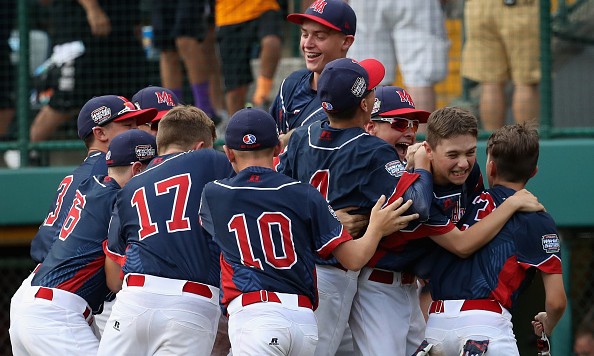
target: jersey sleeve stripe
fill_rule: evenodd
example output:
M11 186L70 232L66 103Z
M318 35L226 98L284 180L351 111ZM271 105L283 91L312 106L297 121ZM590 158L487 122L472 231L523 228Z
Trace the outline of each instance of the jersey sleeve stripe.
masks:
M318 255L322 258L327 259L333 250L339 245L347 241L352 240L352 237L343 226L341 230L339 235L333 238L327 243L319 249L317 251Z
M531 267L534 267L545 273L554 274L562 274L562 266L561 259L557 255L553 255L548 258L542 262L538 264L533 264L522 262L518 263L527 269Z
M107 257L111 259L113 261L117 263L121 266L125 265L126 260L126 256L118 254L108 249L108 240L103 241L103 250L106 256Z

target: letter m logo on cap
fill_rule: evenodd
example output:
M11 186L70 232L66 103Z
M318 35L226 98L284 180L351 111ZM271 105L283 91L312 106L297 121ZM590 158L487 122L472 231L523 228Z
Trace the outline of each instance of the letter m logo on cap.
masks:
M316 0L310 7L312 10L318 13L322 14L324 11L324 9L327 4L328 3L324 0Z
M159 104L166 103L167 106L175 107L175 104L171 95L164 91L160 92L162 93L156 92L155 91L156 98L157 96L157 101Z
M415 106L412 98L409 93L408 93L404 90L396 90L397 94L400 96L401 102L406 102L410 105L414 107Z

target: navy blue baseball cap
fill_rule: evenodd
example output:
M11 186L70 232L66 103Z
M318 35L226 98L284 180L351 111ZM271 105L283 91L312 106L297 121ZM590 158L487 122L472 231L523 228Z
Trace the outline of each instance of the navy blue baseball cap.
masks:
M319 78L317 85L317 94L325 111L330 113L341 112L356 107L366 95L378 85L379 85L385 74L385 68L380 62L374 59L366 59L360 62L354 60L349 58L340 58L327 63Z
M254 108L244 108L235 113L230 119L225 134L225 144L228 148L241 151L259 150L276 146L279 142L278 131L276 123L271 115L267 112L263 110Z
M421 123L426 123L431 112L416 109L412 98L409 93L402 88L394 86L384 86L376 88L375 94L376 96L371 117L372 120L377 117L400 117L419 121Z
M157 109L158 113L151 122L153 124L157 123L169 110L176 106L181 104L177 96L170 90L166 88L155 86L149 86L139 91L132 97L132 101L137 109L145 109L152 108Z
M106 155L106 162L108 167L119 166L127 166L139 161L143 163L147 163L156 156L157 151L156 138L148 132L137 129L131 129L119 134L113 138L109 145L108 151Z
M350 7L348 3L343 0L315 0L312 4L303 14L299 13L289 14L286 19L290 22L302 25L304 20L308 19L348 35L355 35L356 29L356 16L354 10Z
M105 95L92 98L84 105L79 113L77 121L78 131L78 135L82 140L92 133L92 129L97 126L104 126L113 121L120 121L132 118L136 118L136 123L139 125L147 123L151 121L157 114L157 109L148 109L140 110L135 107L134 104L124 97L115 95Z

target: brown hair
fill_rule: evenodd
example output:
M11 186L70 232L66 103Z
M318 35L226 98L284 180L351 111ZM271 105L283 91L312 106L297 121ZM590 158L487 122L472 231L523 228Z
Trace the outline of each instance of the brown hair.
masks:
M538 132L532 123L523 123L522 124L508 125L497 130L488 138L486 151L494 162L497 169L497 174L507 181L519 183L520 182L526 183L532 176L536 168L539 155L539 137Z
M201 110L196 107L188 105L179 105L168 111L166 115L160 120L156 139L159 152L163 152L169 146L174 145L185 151L191 150L197 142L203 141L207 147L212 146L216 136L216 130L214 122Z
M478 134L478 121L472 113L464 109L456 107L445 107L432 112L427 121L427 131L426 140L431 147L435 148L441 141L441 140L463 135L471 135L477 138Z

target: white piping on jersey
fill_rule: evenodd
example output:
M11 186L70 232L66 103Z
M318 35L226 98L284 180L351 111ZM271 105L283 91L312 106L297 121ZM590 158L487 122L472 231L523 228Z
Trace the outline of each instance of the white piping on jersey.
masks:
M342 237L343 233L343 231L344 227L341 227L339 235L334 237L328 241L328 242L318 249L315 251L318 252L318 253L325 249L327 246L331 244L336 240Z
M311 138L311 127L313 124L308 127L308 143L310 147L323 150L327 150L331 151L334 150L338 150L355 140L360 138L364 136L369 136L369 134L364 132L348 140L344 143L341 145L337 147L320 147L313 144L312 145Z
M279 96L281 101L281 105L283 112L287 113L287 112L284 101L283 90L284 84L287 78L286 78L282 81L279 92Z
M281 107L286 117L287 111L284 101L283 90L284 84L287 78L286 78L282 81L279 92L279 96L281 101ZM286 120L282 120L285 122L285 126L286 130L289 130L288 123L288 121Z
M175 154L172 156L162 161L162 162L143 171L136 175L141 175L157 167L170 160L180 156L187 153L192 152L192 150L190 151L182 152ZM154 158L158 158L160 156L158 156ZM134 178L133 176L132 178Z
M109 250L109 245L106 245L106 248L109 253L123 258L126 257L124 253L124 255L119 254L115 252L110 249ZM111 225L111 220L110 223ZM108 256L107 258L109 258Z
M282 189L288 186L291 186L296 184L300 184L302 182L297 181L284 184L281 185L277 187L259 187L237 186L232 186L224 184L219 181L215 180L213 183L225 188L233 190L243 189L248 190L272 191Z
M454 193L449 195L439 196L434 192L433 194L435 198L441 199L446 198L452 197L461 196L461 193L457 192L459 193Z
M559 260L561 263L561 258L559 256L552 254L550 257L543 261L538 264L529 264L531 263L519 262L521 263L535 267L538 267L548 262L550 259L555 258Z
M320 111L324 109L321 107L312 113L306 118L305 119L301 124L300 126L302 126L310 119Z
M96 182L98 184L105 188L107 186L105 185L98 180L96 176L93 176L93 178Z

